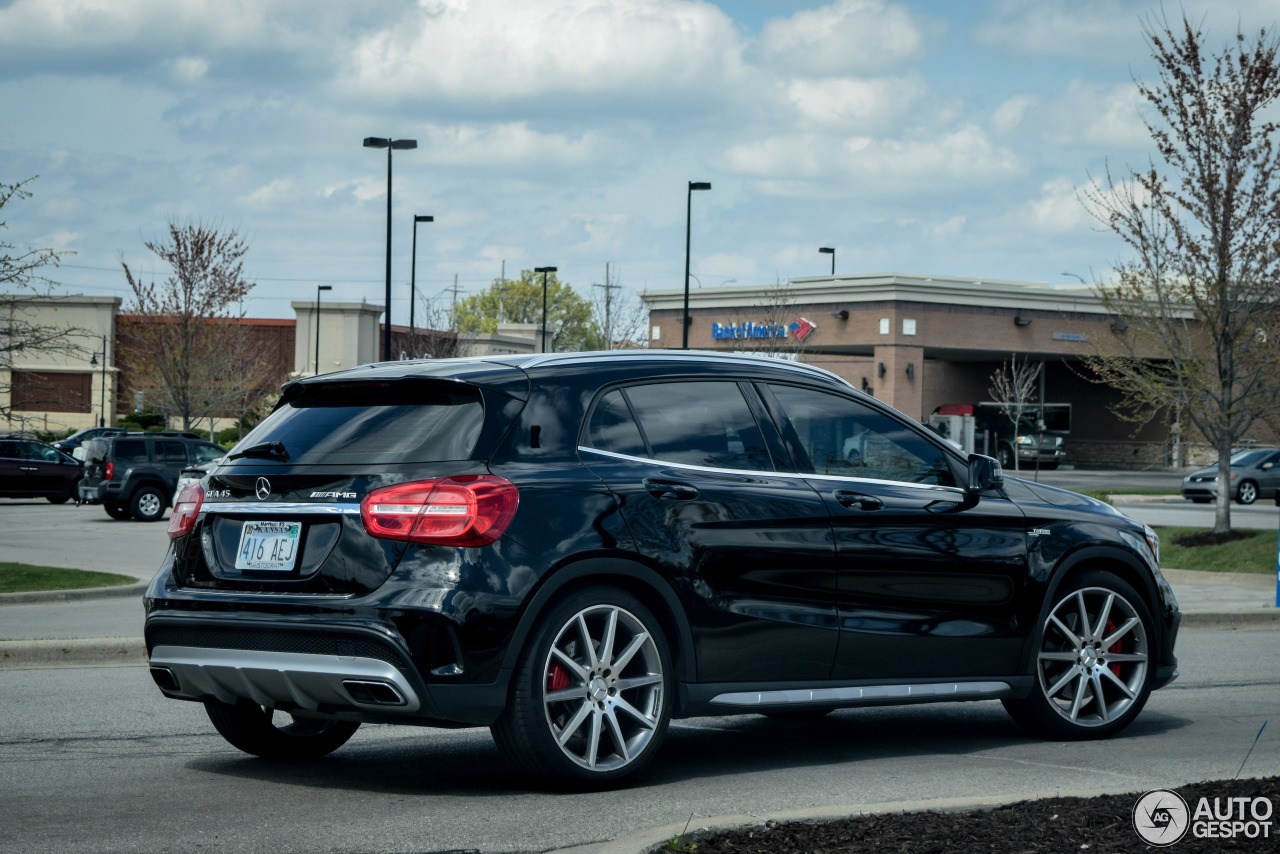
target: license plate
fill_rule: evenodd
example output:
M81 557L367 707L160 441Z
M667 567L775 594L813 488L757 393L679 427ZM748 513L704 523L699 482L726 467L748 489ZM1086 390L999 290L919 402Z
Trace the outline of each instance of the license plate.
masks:
M300 541L301 522L267 521L244 522L235 564L236 569L260 570L286 572L291 571L294 567Z

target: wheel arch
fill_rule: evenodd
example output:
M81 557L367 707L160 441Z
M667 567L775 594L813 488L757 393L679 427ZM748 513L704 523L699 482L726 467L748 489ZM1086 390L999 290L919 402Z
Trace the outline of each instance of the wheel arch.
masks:
M160 494L166 508L171 508L171 502L173 489L167 488L165 483L160 479L153 476L149 476L138 481L128 492L128 497L123 503L127 505L132 502L140 490L150 487L154 487Z
M1137 556L1119 547L1104 545L1083 547L1070 553L1060 561L1048 585L1034 626L1028 634L1022 657L1023 672L1033 672L1037 631L1047 618L1061 588L1073 578L1087 571L1099 570L1111 573L1127 583L1140 595L1152 618L1156 635L1151 646L1162 655L1166 632L1160 596L1153 574Z
M637 597L653 614L664 631L678 681L691 682L696 680L696 668L691 630L681 604L670 584L657 572L635 561L616 557L582 559L555 570L544 582L535 594L521 617L513 634L502 663L503 672L512 672L516 666L519 655L538 620L552 601L567 590L598 583L619 588Z

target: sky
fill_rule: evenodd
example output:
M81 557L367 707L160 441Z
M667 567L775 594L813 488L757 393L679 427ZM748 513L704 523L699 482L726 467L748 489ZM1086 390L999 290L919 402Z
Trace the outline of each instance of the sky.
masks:
M386 153L361 146L365 136L417 139L417 150L395 152L393 184L393 323L407 322L414 214L436 219L417 227L418 320L447 309L456 275L459 295L481 291L502 274L551 264L585 297L610 273L628 292L683 286L687 181L712 183L692 198L692 286L753 285L830 272L822 246L836 247L836 273L901 273L1070 284L1105 277L1125 248L1090 216L1077 195L1093 179L1145 165L1152 151L1134 79L1157 79L1141 29L1160 4L1123 0L474 0L0 0L0 183L33 177L30 199L5 206L3 240L67 252L52 276L66 293L129 297L120 262L159 280L167 271L142 243L164 236L169 220L234 228L249 241L246 275L257 284L245 308L252 317L293 317L290 300L313 300L319 283L333 286L326 300L383 302L386 240ZM1202 21L1211 47L1280 22L1280 0L1187 0L1164 9Z

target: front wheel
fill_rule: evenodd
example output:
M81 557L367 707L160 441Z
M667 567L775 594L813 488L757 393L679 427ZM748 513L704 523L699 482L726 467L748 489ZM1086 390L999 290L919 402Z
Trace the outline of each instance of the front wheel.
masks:
M252 704L233 705L217 701L206 701L205 707L210 720L226 741L244 752L267 759L304 760L323 757L345 744L359 727L359 723L293 717ZM278 726L272 720L277 714L292 721Z
M1006 709L1019 724L1045 737L1060 740L1077 740L1109 737L1125 728L1139 714L1149 696L1154 673L1154 623L1145 604L1131 586L1112 574L1090 570L1068 581L1038 633L1033 694L1025 698L1003 701Z
M1015 459L1013 451L1008 445L1001 445L998 450L997 454L1001 467L1005 469L1014 469L1015 465Z
M600 786L616 782L639 771L657 751L669 723L673 677L667 644L656 619L638 599L623 591L607 587L591 587L574 592L553 607L541 621L517 668L507 709L491 729L496 742L513 763L528 772L580 784Z
M1258 489L1257 484L1250 480L1245 480L1240 485L1238 489L1237 500L1240 505L1251 505L1258 499Z
M163 517L167 504L166 496L157 488L152 486L143 486L136 491L130 503L130 511L135 520L143 522L151 522L158 521Z

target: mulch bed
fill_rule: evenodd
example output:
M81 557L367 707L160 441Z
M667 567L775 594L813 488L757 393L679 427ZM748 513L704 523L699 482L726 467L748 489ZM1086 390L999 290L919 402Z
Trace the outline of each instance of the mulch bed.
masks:
M1160 850L1143 842L1133 827L1132 816L1139 794L1127 794L1086 798L1060 798L1023 802L987 811L866 816L823 823L770 823L763 827L680 841L695 848L668 846L657 850L684 850L704 854L851 854L862 852L925 854L948 852L1082 852L1135 852ZM1180 841L1162 850L1180 854L1231 852L1277 852L1280 845L1280 777L1257 780L1206 782L1174 789L1187 802L1193 826ZM1208 797L1211 810L1217 797L1225 811L1227 797L1269 798L1272 805L1269 837L1228 839L1195 837L1194 815L1201 797Z

